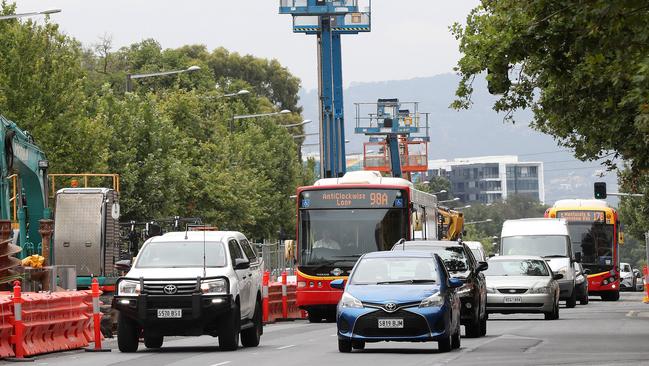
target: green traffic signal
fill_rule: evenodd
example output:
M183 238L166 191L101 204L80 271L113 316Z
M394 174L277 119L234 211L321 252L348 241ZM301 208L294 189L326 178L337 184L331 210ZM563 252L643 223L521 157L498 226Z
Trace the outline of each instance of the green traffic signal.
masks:
M597 199L606 199L607 197L606 183L604 182L595 182L594 185L594 197Z

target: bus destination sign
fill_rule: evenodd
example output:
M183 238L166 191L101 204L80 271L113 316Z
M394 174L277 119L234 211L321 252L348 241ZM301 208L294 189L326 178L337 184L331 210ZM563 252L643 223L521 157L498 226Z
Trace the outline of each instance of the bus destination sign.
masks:
M606 217L605 212L601 211L557 211L557 218L562 218L569 222L606 222Z
M305 209L346 208L405 208L406 204L405 191L384 189L343 189L339 190L321 190L305 191L301 193L300 200L300 208Z

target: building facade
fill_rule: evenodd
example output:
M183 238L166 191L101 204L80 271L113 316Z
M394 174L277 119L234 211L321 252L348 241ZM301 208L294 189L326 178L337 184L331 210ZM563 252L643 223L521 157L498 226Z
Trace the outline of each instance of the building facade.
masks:
M490 203L503 200L512 195L523 195L536 199L543 203L545 198L542 162L519 162L517 156L484 156L486 157L463 158L451 160L430 160L426 176L427 180L435 176L446 177L451 183L454 196L465 202L473 202Z

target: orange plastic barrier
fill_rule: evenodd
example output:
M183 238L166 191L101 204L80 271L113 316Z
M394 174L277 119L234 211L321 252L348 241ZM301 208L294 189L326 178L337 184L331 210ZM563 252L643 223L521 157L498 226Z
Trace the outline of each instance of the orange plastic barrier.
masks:
M643 301L645 303L649 303L649 268L646 264L643 268L643 274L644 274L643 278L645 291L645 295Z
M264 323L271 323L280 320L287 320L302 319L306 318L306 313L299 309L297 305L296 284L287 284L285 273L282 277L282 282L277 282L268 284L267 291L268 296L264 300L264 313L263 315Z
M15 354L11 344L11 338L13 331L13 327L11 323L11 319L13 316L13 302L8 293L2 293L0 296L0 358L9 357L13 357Z

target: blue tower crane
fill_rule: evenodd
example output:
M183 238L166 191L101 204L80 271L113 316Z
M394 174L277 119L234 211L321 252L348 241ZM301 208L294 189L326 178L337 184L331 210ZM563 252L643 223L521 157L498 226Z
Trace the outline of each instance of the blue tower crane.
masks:
M279 13L293 15L293 32L317 35L319 76L320 166L320 178L340 177L346 172L345 149L342 66L341 34L354 34L371 31L371 0L360 1L364 3L359 6L359 0L284 0L280 0Z

